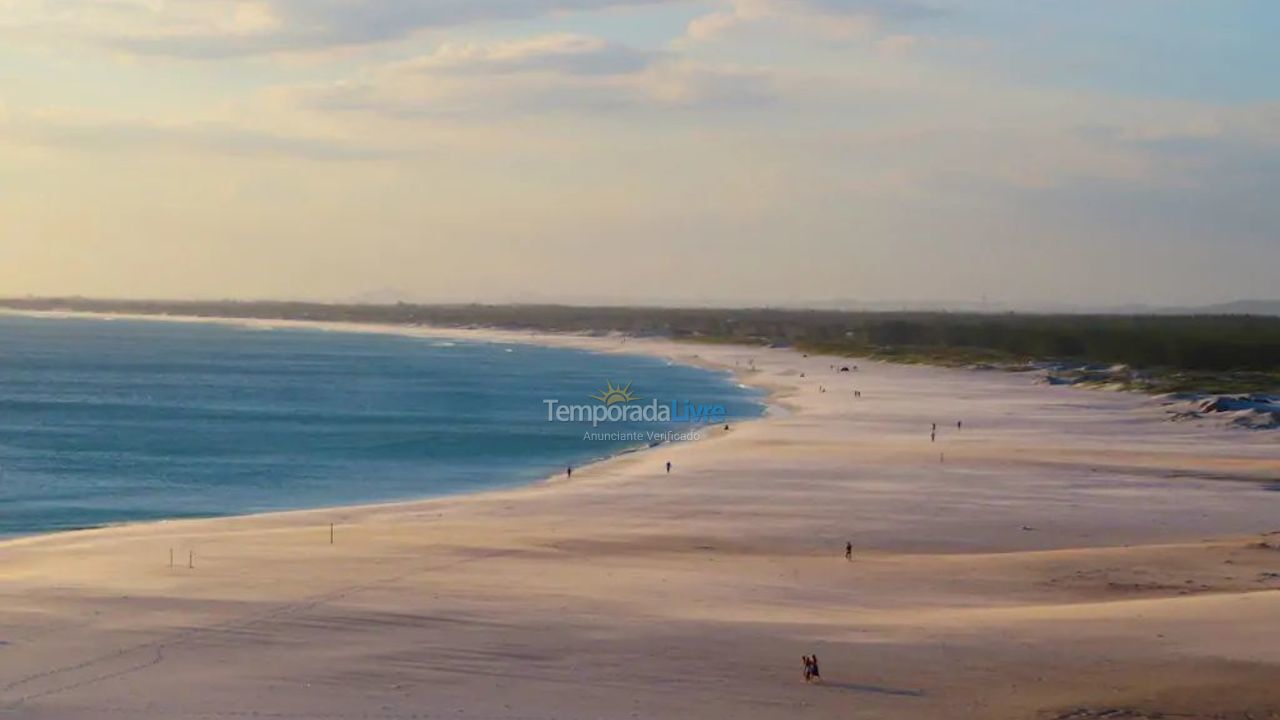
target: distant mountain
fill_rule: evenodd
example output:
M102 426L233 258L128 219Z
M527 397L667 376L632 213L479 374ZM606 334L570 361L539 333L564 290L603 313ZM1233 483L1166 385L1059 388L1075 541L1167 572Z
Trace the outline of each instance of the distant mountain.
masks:
M984 301L904 300L870 301L850 299L831 299L794 303L782 303L777 306L792 309L807 309L858 312L941 312L964 313L1003 313L1015 309L1000 303Z
M1101 312L1109 314L1166 315L1227 315L1280 316L1280 300L1240 300L1222 303L1194 306L1168 306L1130 305L1107 308Z
M1201 314L1255 315L1280 316L1280 300L1242 300L1195 308L1194 312Z

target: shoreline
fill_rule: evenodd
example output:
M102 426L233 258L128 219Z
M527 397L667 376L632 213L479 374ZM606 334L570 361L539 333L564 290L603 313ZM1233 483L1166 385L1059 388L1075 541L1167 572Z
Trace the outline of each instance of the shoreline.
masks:
M517 344L566 349L595 354L623 354L660 359L668 362L729 374L743 387L752 387L763 392L760 401L764 409L759 416L736 420L734 425L765 421L783 411L776 398L781 388L764 385L750 385L741 369L708 362L697 362L698 356L679 358L671 353L645 351L605 345L607 339L624 339L634 345L640 339L623 336L596 336L566 333L525 333L497 328L457 328L295 320L267 320L196 316L168 316L70 311L29 311L0 308L0 315L46 319L81 319L107 322L116 320L222 325L265 330L309 330L355 334L375 334L424 339L440 339L493 344ZM571 481L556 473L540 479L499 484L489 488L401 499L360 503L212 515L204 517L179 517L129 521L77 528L44 531L0 537L0 549L12 544L67 535L81 535L127 528L254 518L289 517L297 514L344 513L370 511L507 492ZM649 453L675 443L704 443L723 436L719 426L705 425L703 436L693 440L671 441L625 448L574 469L579 474L636 454Z
M784 346L797 352L847 361L872 362L971 371L990 371L1041 375L1045 384L1060 385L1083 390L1132 393L1151 398L1185 401L1180 413L1205 422L1222 419L1216 415L1223 410L1199 412L1194 407L1200 401L1231 399L1240 396L1270 396L1270 405L1261 411L1271 414L1262 422L1235 422L1238 428L1257 431L1280 430L1280 407L1275 396L1280 386L1258 385L1243 389L1211 389L1207 386L1171 388L1147 381L1156 376L1182 377L1206 375L1206 371L1196 371L1167 368L1134 369L1124 364L1049 358L1029 359L1015 363L1007 361L957 361L945 358L919 359L911 355L872 353L864 355L828 354L823 349L809 350L801 346ZM543 338L628 338L634 340L656 339L661 336L634 336L619 332L567 332L513 330L496 326L436 326L415 324L262 318L229 316L106 312L75 310L30 310L0 305L0 313L16 316L215 323L254 327L329 328L340 332L345 327L363 328L352 332L372 332L413 335L420 330L428 337L450 337L453 332L505 333L514 338L503 342L530 342L522 339L526 333ZM691 347L712 347L719 345L742 348L764 349L769 346L720 340L705 344L692 338L672 342ZM1224 371L1225 375L1258 373L1243 371ZM596 352L595 348L581 347L585 352Z
M389 504L127 525L0 543L0 717L15 720L96 720L106 714L149 720L209 720L226 716L492 720L755 720L865 718L872 720L1096 720L1109 717L1245 720L1280 714L1280 573L1280 495L1262 484L1280 469L1274 442L1260 434L1166 422L1158 404L1136 395L1035 385L1027 377L867 362L855 374L836 371L838 360L782 349L689 346L650 338L626 344L729 367L753 365L748 382L772 389L771 401L792 408L701 441L616 456L560 478L503 490ZM820 655L826 685L807 685L800 679L800 655Z

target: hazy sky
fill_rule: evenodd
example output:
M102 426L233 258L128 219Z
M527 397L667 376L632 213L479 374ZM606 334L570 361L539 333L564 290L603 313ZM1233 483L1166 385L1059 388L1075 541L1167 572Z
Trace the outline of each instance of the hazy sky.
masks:
M771 303L813 300L977 300L1017 304L1189 303L1280 295L1280 1L1266 0L0 0L0 295L65 294L107 296L347 299L391 295L418 300L498 301L540 299Z

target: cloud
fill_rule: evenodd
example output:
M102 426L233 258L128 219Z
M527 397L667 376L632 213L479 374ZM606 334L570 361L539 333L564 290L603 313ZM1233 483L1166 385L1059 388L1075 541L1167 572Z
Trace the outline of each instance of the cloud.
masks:
M301 104L328 112L360 112L401 119L499 119L540 114L599 113L661 109L741 109L769 104L774 98L773 80L767 72L737 67L695 63L666 53L641 51L590 36L555 34L489 44L449 43L426 55L385 65L355 79L300 90Z
M398 64L398 69L413 72L480 75L531 72L543 72L573 75L624 75L642 71L652 63L656 54L610 43L600 38L571 34L554 34L513 41L486 44L470 43L446 43L431 54Z
M1276 108L1242 106L1228 109L1188 110L1171 122L1162 119L1080 126L1067 141L1099 157L1128 159L1140 171L1131 175L1058 175L1054 185L1017 189L1004 197L1081 242L1100 237L1117 246L1133 241L1143 258L1168 257L1181 251L1202 254L1209 267L1232 253L1264 250L1275 254L1275 228L1280 226L1280 206L1275 201L1273 188L1280 184L1280 139L1274 129L1262 126L1278 120ZM1261 276L1255 267L1223 265L1210 274L1187 273L1209 287L1226 287L1247 275Z
M942 11L908 0L725 0L721 9L694 19L688 25L684 41L689 42L709 41L737 33L797 34L835 41L847 41L869 37L886 25L905 23L938 15Z
M276 157L325 162L341 162L385 160L404 153L355 144L343 139L312 136L293 136L214 122L165 124L133 119L98 119L67 116L63 114L40 113L21 117L0 117L0 136L11 144L63 148L99 152L153 152L157 150L192 151L239 157Z
M771 105L777 97L773 77L765 71L719 66L702 65L691 62L677 62L658 66L642 78L640 88L650 103L668 107L728 109L747 109Z
M939 15L943 12L934 6L907 0L804 0L811 9L828 14L846 14L871 15L891 21L915 20Z
M0 6L5 16L0 25L11 36L72 36L103 44L133 54L212 59L283 52L301 52L385 42L406 38L421 30L484 22L532 19L557 13L598 11L621 7L681 2L688 0L185 0L181 2L155 2L151 0L10 0Z
M905 34L895 34L884 37L876 43L876 48L882 56L889 58L902 57L908 55L921 45L923 39L918 36Z
M1183 191L1194 188L1223 199L1229 197L1241 200L1271 195L1280 178L1280 106L1257 106L1215 110L1193 117L1159 123L1097 125L1081 127L1077 131L1080 137L1109 153L1130 153L1142 157L1149 170L1143 190L1162 188ZM1273 205L1269 200L1258 205Z

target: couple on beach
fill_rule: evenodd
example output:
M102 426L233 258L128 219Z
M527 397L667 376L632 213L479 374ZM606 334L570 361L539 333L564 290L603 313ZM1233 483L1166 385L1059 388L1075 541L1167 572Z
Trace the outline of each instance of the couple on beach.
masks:
M818 660L816 654L812 656L802 656L804 664L804 678L806 683L816 682L821 682Z

